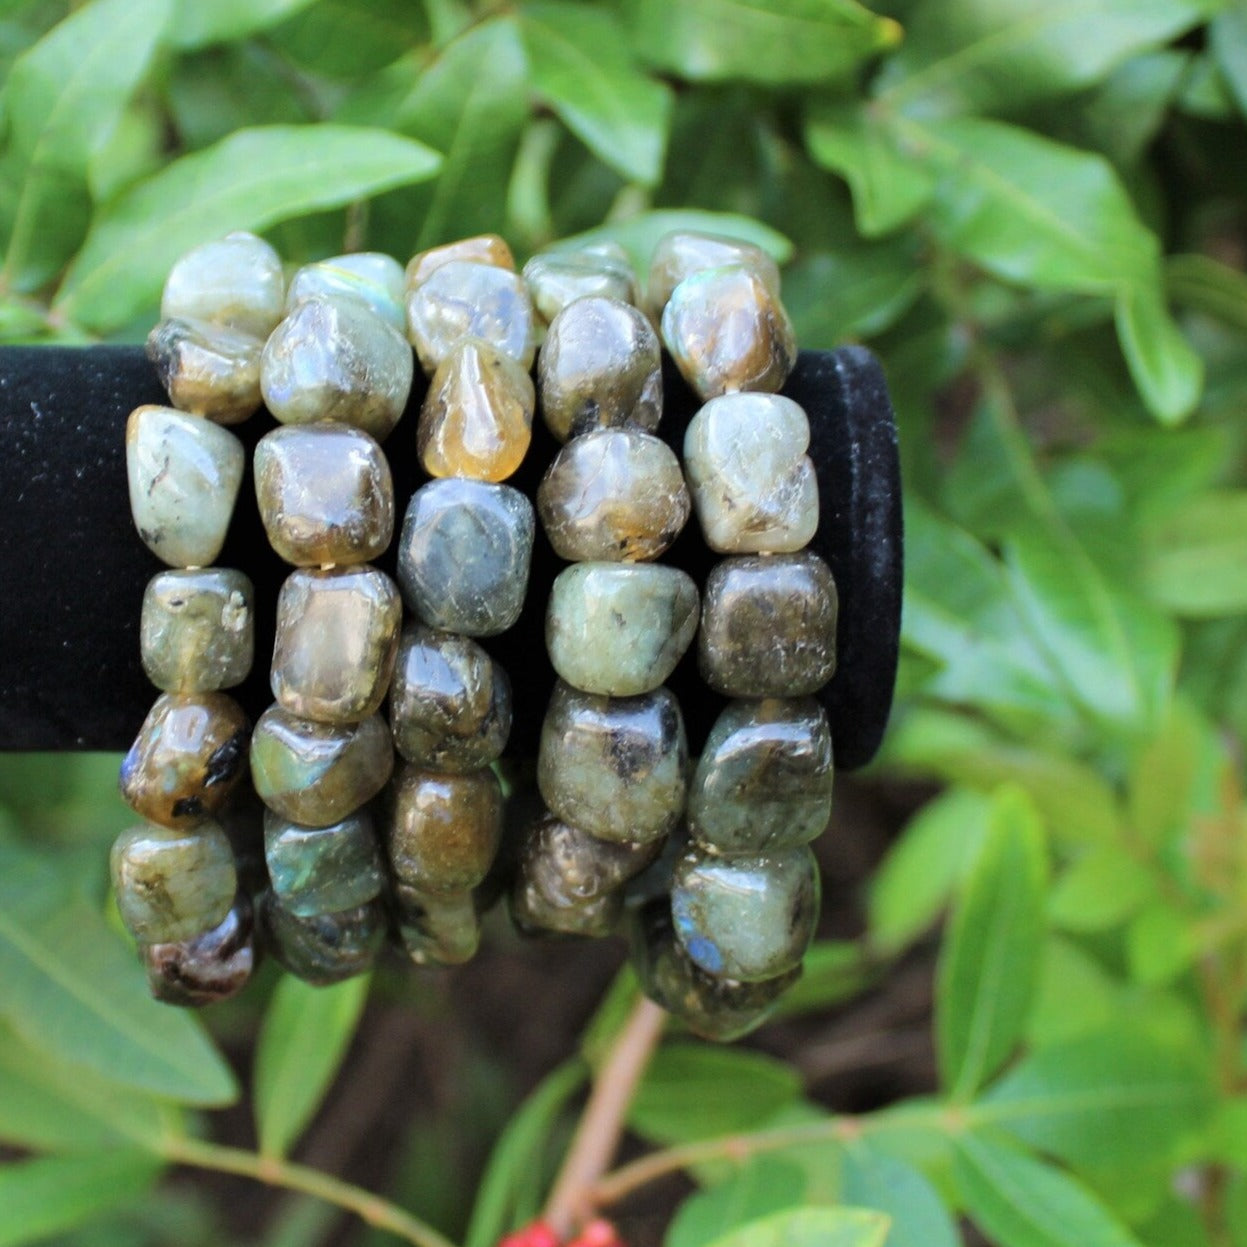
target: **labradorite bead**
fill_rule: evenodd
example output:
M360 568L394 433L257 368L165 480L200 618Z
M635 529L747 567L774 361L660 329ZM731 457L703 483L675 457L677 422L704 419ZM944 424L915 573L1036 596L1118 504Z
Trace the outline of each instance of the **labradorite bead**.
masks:
M384 700L393 669L401 620L401 600L396 586L386 574L368 565L327 570L297 569L284 582L278 598L276 635L271 672L271 687L278 704L296 716L328 723L355 723L376 712Z
M581 691L630 697L658 688L669 677L697 633L699 593L691 576L678 568L652 563L586 562L567 567L553 582L546 619L546 643L552 665L563 680Z
M811 698L732 702L721 714L710 732L690 786L687 815L690 832L699 844L724 853L768 851L795 847L816 838L827 827L832 803L833 773L832 743L827 717L818 702Z
M330 421L353 425L383 442L402 414L410 392L414 367L411 352L401 333L356 299L315 295L299 303L269 337L262 356L261 383L266 407L282 424L305 424Z
M657 322L676 287L689 276L706 269L727 266L742 266L752 271L777 299L780 293L780 280L778 268L773 258L756 245L734 238L692 231L675 231L660 239L652 255L646 299L647 306Z
M261 405L260 368L263 339L241 331L203 321L175 319L161 321L147 337L146 352L175 408L204 416L222 425L234 425L247 419Z
M772 979L798 967L813 936L819 910L820 882L816 862L807 846L755 855L715 856L694 849L677 865L672 883L671 908L676 938L690 959L711 976L750 982Z
M175 830L150 824L125 830L116 840L110 853L110 870L119 910L126 927L137 940L149 943L179 942L202 934L222 923L234 901L237 885L234 861L228 838L215 822L205 820L191 830Z
M613 698L580 692L559 680L555 686L543 725L538 753L538 787L548 808L560 818L604 840L642 843L660 839L676 824L684 809L688 755L683 721L676 698L665 687L637 697Z
M403 267L391 257L377 251L341 255L302 267L295 273L287 292L285 308L288 315L300 301L315 295L339 296L357 299L401 333L405 333L405 314L404 307L405 279Z
M375 714L354 725L318 723L300 718L274 704L261 716L254 729L251 746L252 779L258 796L276 813L306 826L321 827L336 824L373 797L384 787L393 769L393 750L387 725Z
M555 902L548 898L534 881L521 874L515 878L510 896L510 908L513 923L523 934L553 933L597 939L612 935L622 917L623 901L620 893L605 893L586 900L568 903Z
M546 534L557 555L569 561L640 561L658 558L678 536L690 514L690 498L677 457L662 440L637 429L600 429L572 439L559 452L548 469L537 492L537 508Z
M530 444L535 400L534 384L526 369L486 341L469 337L456 344L435 371L420 413L417 438L418 456L426 472L435 477L463 477L494 482L506 479L520 466Z
M237 994L249 981L257 961L253 909L249 896L240 891L225 918L209 931L182 941L140 944L139 949L151 995L163 1003L185 1007L201 1007L226 1000Z
M638 296L636 279L625 253L602 253L584 250L545 253L534 256L524 265L523 274L539 316L547 325L570 303L578 298L597 296L636 305Z
M600 428L627 424L652 431L662 416L661 345L647 318L635 308L619 300L593 296L573 301L553 319L540 354L538 368L542 414L551 432L561 441Z
M399 939L412 961L419 965L457 965L469 961L477 952L481 936L481 923L475 896L469 891L450 893L431 893L399 883L392 890Z
M140 630L141 658L145 673L155 686L167 692L199 693L231 688L241 683L251 671L254 647L254 592L250 580L240 571L222 568L162 571L150 580L143 596Z
M383 884L383 869L371 817L366 810L359 810L327 828L305 827L267 810L264 819L265 858L272 887L284 907L300 918L337 912L364 904L380 894Z
M338 912L301 917L290 911L272 891L265 892L260 908L266 944L278 962L290 973L314 986L330 985L366 972L371 968L385 933L385 912L377 900Z
M256 494L262 521L271 545L285 561L300 566L362 563L381 556L390 544L394 525L394 491L389 463L376 440L366 432L343 424L323 424L307 426L280 426L265 435L256 446L254 463Z
M496 760L505 748L512 720L511 688L507 674L483 648L465 636L412 624L403 632L391 688L389 717L396 748L406 760L430 769L458 773L478 770Z
M487 768L463 774L446 774L407 765L400 770L392 790L393 810L387 833L388 854L393 874L397 881L425 892L462 892L477 886L486 876L495 858L502 834L503 805L501 787L495 773Z
M753 271L742 267L711 268L693 274L677 285L662 315L662 339L684 378L703 400L737 390L772 392L781 389L797 359L797 347L793 327L779 299Z
M208 692L195 694L162 694L154 703L120 768L120 788L123 798L137 813L154 823L173 828L191 827L219 809L246 770L248 720L239 705L225 693Z
M799 404L777 394L737 393L719 396L704 405L689 424L684 441L684 462L694 505L707 545L721 553L793 552L805 548L816 532L819 514L819 492L813 464L807 454L810 433L808 419Z
M166 281L161 302L161 319L202 320L231 327L264 339L281 319L284 300L284 277L280 257L268 243L253 234L239 230L191 249L175 262Z
M485 234L464 239L432 248L416 254L406 265L406 282L408 291L414 290L431 276L435 270L452 261L467 261L500 268L515 272L515 262L511 251L506 241L496 234Z
M493 636L511 627L519 616L526 594L535 528L533 507L525 495L507 485L450 478L429 482L415 492L406 513L398 550L398 579L409 607L429 626L472 636Z
M785 555L728 557L713 568L705 584L699 640L699 666L704 679L717 691L732 697L795 697L818 692L835 673L838 594L829 568L819 556L805 552Z
M642 844L602 840L546 811L525 832L520 861L520 873L527 884L532 885L551 906L571 908L617 890L652 862L661 850L661 840Z
M432 374L464 337L483 339L528 370L534 357L534 314L528 292L521 278L514 272L491 264L454 259L438 265L428 277L409 289L407 301L408 336L426 373Z
M163 407L150 405L137 408L129 417L126 430L126 455L131 513L140 536L150 550L171 567L197 567L213 563L223 545L243 475L246 455L242 444L234 434L204 418Z

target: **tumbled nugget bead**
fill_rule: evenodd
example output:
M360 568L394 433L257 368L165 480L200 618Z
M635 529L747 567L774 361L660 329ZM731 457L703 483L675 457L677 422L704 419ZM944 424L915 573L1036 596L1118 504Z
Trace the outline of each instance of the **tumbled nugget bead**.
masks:
M161 571L148 582L142 602L140 630L141 658L145 673L155 686L167 692L199 693L231 688L241 683L251 671L254 647L254 593L250 580L240 571L222 568Z
M703 400L736 390L772 392L780 390L796 361L797 349L794 330L779 299L754 272L741 266L701 270L682 281L673 292L662 317L662 339L687 382Z
M201 1007L226 1000L237 994L249 981L257 961L253 909L250 897L240 891L225 918L208 931L181 941L140 944L140 954L146 973L149 991L155 999L168 1004L185 1007Z
M324 570L298 569L284 581L278 599L276 635L271 672L271 688L278 703L293 715L328 723L356 723L378 710L385 697L393 670L401 621L401 598L389 576L369 565Z
M206 820L192 830L175 830L153 825L136 826L120 834L110 853L110 872L120 914L128 930L137 939L151 944L184 941L211 930L224 920L234 901L237 884L233 855L228 839L217 823Z
M419 416L417 446L420 462L428 474L435 477L462 477L495 482L504 480L518 469L529 447L536 399L533 382L526 369L486 341L469 337L456 345L438 367L432 379Z
M814 466L806 452L809 445L809 421L800 405L777 394L733 393L706 402L690 422L684 440L684 463L693 502L707 545L721 553L793 552L804 548L817 532L820 499Z
M535 528L534 508L525 495L507 485L450 478L428 482L414 493L406 513L398 550L398 579L408 606L429 626L474 636L493 636L511 627L519 617L526 594Z
M284 277L280 257L268 243L254 234L238 231L189 250L173 264L163 289L161 318L200 320L225 325L265 339L282 317L284 298Z
M627 696L650 692L666 682L695 636L698 622L698 589L690 576L679 568L653 563L585 562L563 569L552 585L546 620L546 643L551 662L560 677L575 688L592 693Z
M150 550L171 567L197 567L213 563L223 545L243 475L247 453L236 435L204 418L163 407L150 405L134 409L126 424L127 471L131 512L139 535Z
M807 847L761 854L717 856L694 850L677 864L672 884L671 905L675 936L691 960L710 975L747 982L771 979L798 967L813 936L819 910L820 882L815 859Z
M390 544L394 526L394 492L389 461L372 435L344 424L277 427L264 436L256 446L254 466L257 501L269 543L285 561L299 566L364 563L381 555Z
M649 321L635 308L614 298L586 297L569 304L552 320L538 363L542 415L551 432L562 442L596 428L630 424L650 431L657 426L662 413L661 345Z
M285 305L287 314L301 301L315 295L342 296L357 299L401 333L405 333L406 326L404 305L405 279L403 267L392 257L377 251L341 255L304 266L296 272L290 283Z
M536 888L551 906L571 908L617 890L652 862L662 847L660 842L637 843L601 840L580 828L567 823L547 811L526 830L520 858L520 874L526 882Z
M822 833L830 818L834 774L831 736L826 714L814 698L732 701L719 716L705 744L690 787L687 816L690 833L702 845L724 853L792 848L810 841Z
M760 247L739 239L693 231L677 231L665 235L657 244L652 255L646 298L647 306L656 320L661 318L662 312L676 287L689 276L706 269L728 266L742 266L752 271L769 291L778 299L780 292L780 275L774 259Z
M532 879L520 873L514 880L509 900L512 919L517 928L525 934L553 933L599 939L611 935L618 925L623 913L623 899L621 893L604 893L588 899L572 902L551 900Z
M598 296L636 305L638 295L636 279L625 254L582 250L542 253L529 259L522 271L538 314L548 325L563 308L578 298Z
M266 944L280 964L290 973L312 985L323 986L334 984L366 972L371 968L385 933L385 913L379 902L373 901L338 912L304 917L293 914L272 891L265 893L260 908Z
M380 894L384 880L382 863L371 816L363 809L328 827L311 829L269 811L264 816L265 859L272 887L284 907L300 918L337 912L366 903Z
M393 907L399 940L410 958L417 965L458 965L470 960L479 948L482 924L473 892L431 893L399 883L393 889Z
M485 234L455 241L419 252L407 263L405 275L408 292L424 283L438 268L452 261L467 261L491 266L515 272L515 262L510 248L504 239L495 234Z
M135 811L152 822L171 828L190 827L218 810L246 769L248 720L239 705L225 693L211 692L194 694L163 694L156 699L120 768L120 794Z
M665 688L637 697L613 698L580 692L559 681L555 686L542 728L538 758L538 788L548 808L560 818L604 840L642 843L659 839L673 827L683 812L686 792L687 742L677 699Z
M175 408L207 417L217 423L229 426L246 420L261 405L260 360L265 340L238 330L201 321L174 319L160 322L147 337L146 352Z
M430 769L459 773L477 770L494 762L505 748L512 720L511 684L505 672L483 648L465 636L412 624L402 634L391 690L389 716L396 749L408 761Z
M735 556L720 561L708 576L703 594L698 663L704 679L718 692L735 697L796 697L819 691L835 673L838 594L829 568L819 556L805 552L771 556Z
M330 421L356 426L383 442L402 415L410 392L414 369L410 348L401 333L356 299L315 295L301 301L268 338L262 357L261 382L265 404L274 417L283 424L303 424Z
M378 794L388 780L393 768L393 752L388 726L375 714L354 725L315 723L293 715L279 706L272 706L258 719L251 741L252 778L257 794L276 813L306 826L321 827L335 824Z

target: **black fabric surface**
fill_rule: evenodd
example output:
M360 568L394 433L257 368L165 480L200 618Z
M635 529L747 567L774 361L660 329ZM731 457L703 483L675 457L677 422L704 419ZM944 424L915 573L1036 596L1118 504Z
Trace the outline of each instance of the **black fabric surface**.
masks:
M129 514L124 457L124 423L133 406L165 400L140 347L47 348L0 348L0 750L127 748L156 694L144 677L138 654L138 617L144 586L161 565L134 534ZM897 659L902 577L902 522L895 426L881 369L868 350L848 348L832 352L803 352L785 391L808 412L823 509L814 548L829 561L840 592L839 669L822 696L830 717L838 768L864 765L878 748L891 704ZM539 528L527 604L516 629L485 644L508 669L515 690L516 714L509 753L532 757L553 678L543 641L544 608L552 579L561 567ZM267 680L277 590L288 569L268 548L247 478L220 565L239 567L254 579L257 595L257 659L253 676L237 694L254 717L271 701ZM724 703L699 680L691 652L669 682L682 704L694 753ZM415 456L415 420L425 385L418 379L407 413L386 444L401 508L423 478ZM678 449L698 402L667 359L663 435ZM686 568L701 583L717 558L703 544L694 519L664 560ZM530 456L511 483L532 495L557 447L538 420ZM236 431L251 447L274 423L263 411ZM393 573L393 551L379 565Z

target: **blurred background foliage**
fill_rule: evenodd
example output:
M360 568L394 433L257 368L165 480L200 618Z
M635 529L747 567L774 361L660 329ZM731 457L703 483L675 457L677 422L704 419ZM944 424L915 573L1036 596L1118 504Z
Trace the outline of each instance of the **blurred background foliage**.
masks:
M0 341L140 340L155 316L162 276L177 253L230 228L261 229L293 263L359 247L398 255L483 229L504 232L521 256L587 230L619 238L641 266L659 234L685 223L756 238L786 262L785 295L805 347L865 341L885 362L896 407L907 490L907 585L899 695L884 753L864 781L846 782L823 856L832 913L785 1019L726 1052L673 1035L650 1068L629 1124L653 1146L769 1129L772 1145L696 1166L687 1185L622 1214L632 1242L686 1246L806 1241L899 1247L1222 1247L1247 1245L1247 1075L1241 1025L1247 981L1247 867L1243 783L1247 714L1247 160L1247 4L1225 0L647 0L478 3L448 0L1 0ZM372 985L312 992L266 971L250 993L200 1020L152 1004L106 899L105 848L124 821L111 757L0 759L0 1142L0 1246L49 1239L79 1247L395 1242L301 1198L263 1204L236 1186L167 1170L205 1137L253 1145L248 1104L266 1157L299 1156L378 1188L472 1247L536 1212L587 1069L599 1060L635 991L625 972L593 1011L620 951L520 950L499 924L476 977L417 977L383 966ZM829 1042L869 1066L897 1040L888 992L935 968L933 1024L917 988L921 1048L907 1076L818 1082ZM786 1209L879 1209L893 1218L788 1223ZM347 1090L320 1104L349 1047ZM498 996L487 976L511 976L518 995Z

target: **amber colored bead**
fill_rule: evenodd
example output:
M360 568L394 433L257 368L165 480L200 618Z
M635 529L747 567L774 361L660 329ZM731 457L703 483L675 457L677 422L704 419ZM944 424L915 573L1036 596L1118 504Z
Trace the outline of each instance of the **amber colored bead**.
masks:
M778 299L780 292L780 280L778 268L773 258L760 247L736 238L694 231L674 231L660 239L653 252L645 302L655 320L659 319L675 288L690 275L711 268L739 266L749 268Z
M506 241L496 234L486 234L460 240L425 250L413 256L406 266L406 280L408 292L413 290L427 280L436 269L451 261L470 261L504 269L515 272L515 262L512 253Z
M199 321L173 319L160 322L147 337L146 352L175 408L207 417L224 426L245 421L261 404L260 361L265 339L225 326Z

